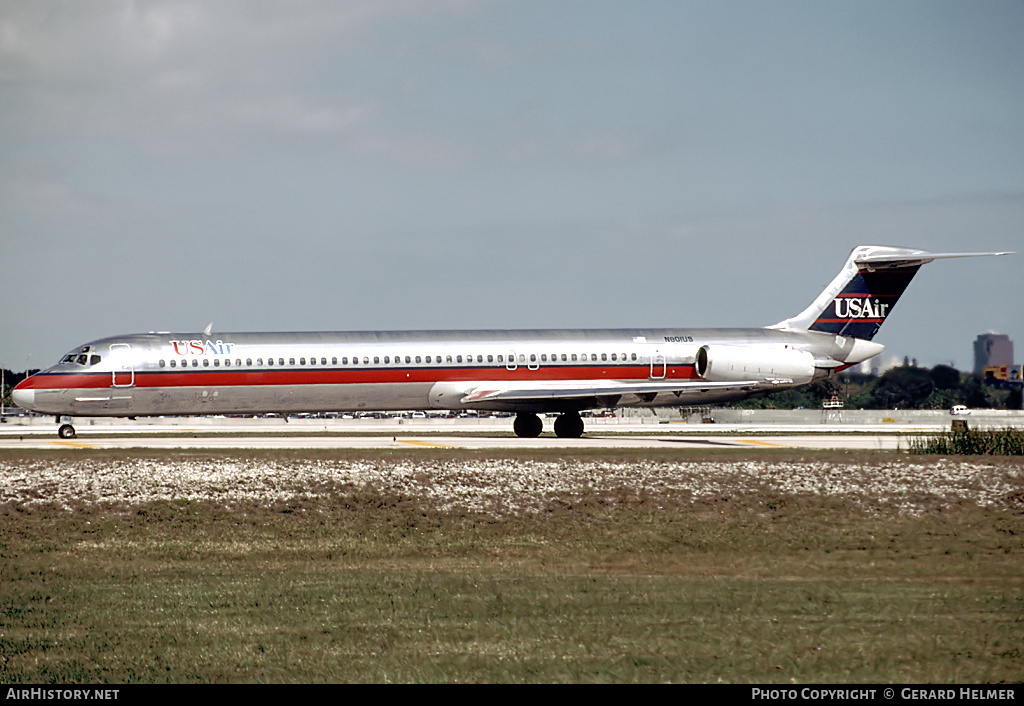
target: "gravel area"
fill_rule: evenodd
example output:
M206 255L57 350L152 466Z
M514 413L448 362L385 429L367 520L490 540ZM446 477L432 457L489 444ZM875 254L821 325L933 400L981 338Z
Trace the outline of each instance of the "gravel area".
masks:
M1012 460L907 460L853 462L749 460L670 461L643 459L629 461L498 459L348 459L192 457L165 457L4 459L0 461L0 507L52 503L70 508L87 504L134 504L176 499L232 504L240 502L278 502L303 497L322 497L352 487L415 499L439 509L488 513L496 517L539 510L556 497L568 499L625 493L655 503L670 498L673 505L747 494L808 495L839 499L868 510L881 509L914 515L934 511L945 504L968 502L990 507L1024 510L1024 463Z

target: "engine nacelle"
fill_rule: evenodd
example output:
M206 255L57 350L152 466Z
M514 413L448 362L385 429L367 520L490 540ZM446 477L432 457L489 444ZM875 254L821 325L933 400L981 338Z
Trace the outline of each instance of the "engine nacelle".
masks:
M811 353L783 346L752 345L748 346L704 345L698 351L696 357L696 372L699 377L710 382L729 382L746 380L792 382L798 384L811 382L815 374L814 360Z

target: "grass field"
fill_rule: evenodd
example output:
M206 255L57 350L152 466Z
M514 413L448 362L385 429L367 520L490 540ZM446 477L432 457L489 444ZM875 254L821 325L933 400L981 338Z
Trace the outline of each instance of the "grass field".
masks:
M831 682L1020 682L1024 674L1024 466L1018 458L950 459L879 454L739 452L486 454L433 450L388 453L96 452L79 451L0 454L0 682Z

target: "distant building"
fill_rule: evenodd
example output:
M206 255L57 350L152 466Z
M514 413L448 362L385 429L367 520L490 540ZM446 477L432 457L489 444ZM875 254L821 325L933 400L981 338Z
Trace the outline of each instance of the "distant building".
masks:
M984 373L986 368L991 368L992 366L1009 367L1013 366L1014 360L1013 343L1006 334L987 333L978 336L974 343L974 373Z

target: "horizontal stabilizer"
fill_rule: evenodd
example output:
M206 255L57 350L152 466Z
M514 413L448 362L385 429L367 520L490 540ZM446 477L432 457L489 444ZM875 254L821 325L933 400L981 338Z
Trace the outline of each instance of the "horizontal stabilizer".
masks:
M944 259L987 256L998 256L1014 254L1012 251L992 252L931 253L926 251L901 248L892 248L877 246L870 251L856 257L857 264L885 264L903 266L922 265L937 259Z

